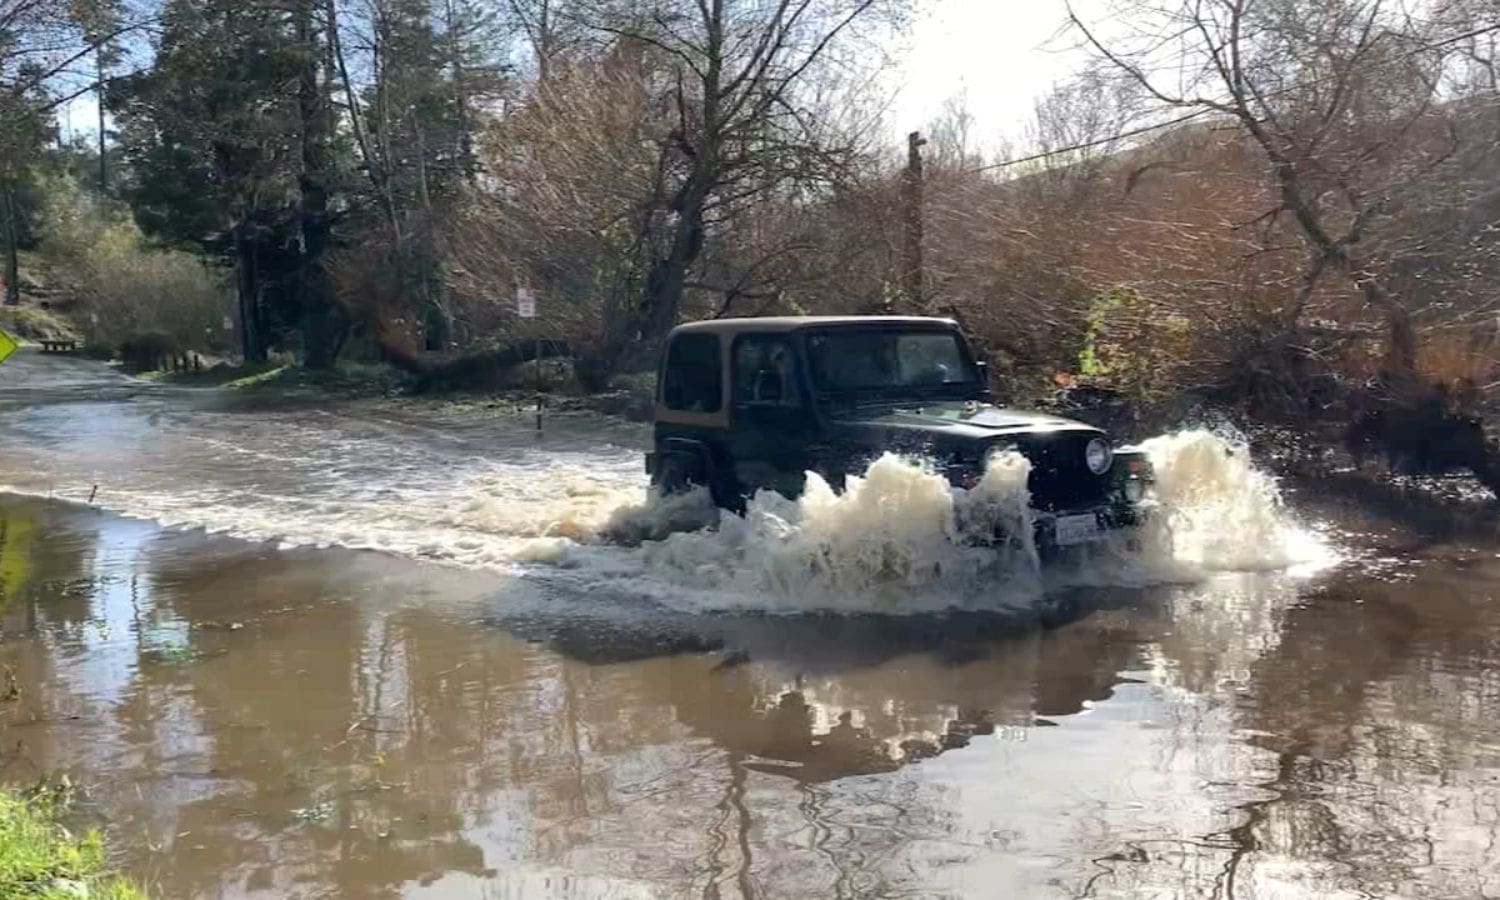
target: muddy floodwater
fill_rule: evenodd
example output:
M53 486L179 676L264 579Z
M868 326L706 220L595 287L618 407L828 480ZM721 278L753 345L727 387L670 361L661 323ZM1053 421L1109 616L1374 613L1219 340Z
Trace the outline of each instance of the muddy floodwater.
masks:
M1493 529L1439 527L1333 493L1277 485L1217 436L1184 433L1153 442L1172 539L1123 558L1101 555L1039 569L1024 546L976 556L958 533L977 508L1014 510L1011 478L957 500L917 468L879 462L848 495L755 501L747 519L713 523L689 503L649 503L641 470L642 427L560 417L543 434L483 406L426 409L372 402L334 409L138 383L96 365L24 352L0 368L0 782L71 784L76 823L104 827L113 861L160 897L751 898L872 897L1482 897L1500 895L1500 549Z

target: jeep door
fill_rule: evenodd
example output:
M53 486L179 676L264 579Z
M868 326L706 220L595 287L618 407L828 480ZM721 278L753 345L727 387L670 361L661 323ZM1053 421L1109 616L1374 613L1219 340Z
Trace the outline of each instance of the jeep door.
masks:
M733 404L730 440L736 478L747 495L765 487L794 498L802 492L809 445L817 432L817 424L793 342L787 334L740 334L733 342L731 362Z

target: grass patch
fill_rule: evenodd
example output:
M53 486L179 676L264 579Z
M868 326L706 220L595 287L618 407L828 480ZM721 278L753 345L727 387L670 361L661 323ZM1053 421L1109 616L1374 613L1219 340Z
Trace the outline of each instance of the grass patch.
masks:
M79 340L79 334L69 321L51 310L22 305L14 307L0 306L0 328L14 336L28 341L47 340Z
M0 789L0 897L35 898L39 900L75 900L81 896L101 900L145 900L145 894L120 877L105 872L101 837L95 830L77 837L58 823L56 803L44 796L27 799Z
M342 362L329 369L313 370L295 366L283 366L275 370L251 375L233 382L228 386L236 389L293 393L326 394L350 398L384 396L401 392L407 385L407 379L403 374L387 366L352 362Z
M350 398L385 396L402 391L408 383L402 374L386 366L346 362L326 370L310 370L286 363L273 362L234 366L222 364L197 372L165 372L145 373L141 377L173 384L207 387L219 387L261 394L319 394Z
M295 380L291 373L294 367L286 364L258 364L239 367L240 371L230 380L223 383L225 387L233 389L248 389Z

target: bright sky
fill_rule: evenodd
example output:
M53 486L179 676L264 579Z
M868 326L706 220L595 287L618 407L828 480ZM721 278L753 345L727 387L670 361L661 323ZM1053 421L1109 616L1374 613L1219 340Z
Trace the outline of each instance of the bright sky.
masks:
M1032 119L1035 100L1079 68L1087 57L1076 48L1076 37L1062 33L1067 14L1063 0L927 0L910 37L911 47L901 68L900 81L904 85L892 112L901 133L922 128L940 114L947 99L962 95L976 120L973 137L980 151L993 152L1004 140L1019 143ZM1096 0L1082 0L1074 5L1084 17L1101 4Z
M94 93L85 93L64 106L58 112L58 125L65 139L77 135L86 135L92 138L97 132L98 103Z
M908 39L909 48L901 53L896 81L901 88L891 113L893 127L898 135L926 128L941 112L948 99L963 96L976 122L972 135L978 150L990 155L1007 142L1020 145L1031 119L1035 100L1080 67L1084 58L1072 36L1058 37L1067 16L1064 0L922 0ZM93 94L84 94L59 112L60 123L65 135L93 135L97 127L97 105ZM1102 5L1100 0L1076 0L1075 7L1085 16Z

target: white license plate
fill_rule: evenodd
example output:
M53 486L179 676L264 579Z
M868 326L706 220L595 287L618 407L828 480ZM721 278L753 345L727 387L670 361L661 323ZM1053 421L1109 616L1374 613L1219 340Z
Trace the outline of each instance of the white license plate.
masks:
M1099 527L1097 517L1093 514L1061 516L1055 520L1055 539L1059 547L1100 540L1104 535Z

